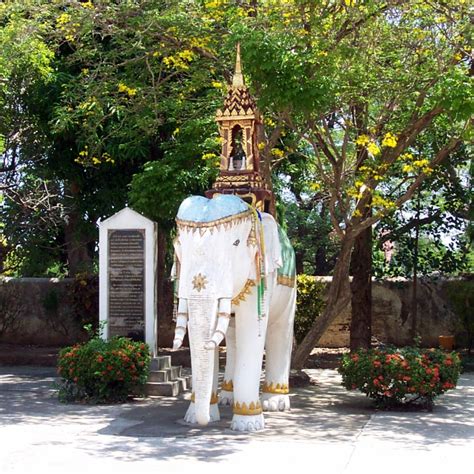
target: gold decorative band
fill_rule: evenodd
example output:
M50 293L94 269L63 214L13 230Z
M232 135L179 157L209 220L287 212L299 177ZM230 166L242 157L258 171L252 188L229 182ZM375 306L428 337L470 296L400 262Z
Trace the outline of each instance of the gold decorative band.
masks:
M191 221L176 219L176 222L179 228L188 229L200 229L218 227L222 225L239 222L253 215L251 210L247 210L237 214L233 215L212 221L208 222L201 222Z
M281 285L287 286L293 288L295 287L296 281L296 277L290 277L282 275L278 275L277 278L277 283Z
M233 407L233 414L250 416L262 414L262 409L260 401L255 402L251 402L248 406L244 401L241 405L239 402L234 402Z
M232 299L231 303L238 306L239 305L241 301L245 301L246 297L246 295L250 294L252 287L255 287L255 281L253 280L248 279L243 288L240 292L236 297Z
M278 383L274 384L273 382L271 383L264 382L263 386L262 387L262 392L266 393L281 394L288 394L289 392L289 388L288 384L282 384Z
M224 380L221 385L221 390L223 390L231 392L233 391L233 384L232 380L227 381L225 380Z
M216 392L212 392L211 395L210 404L217 404L218 402L218 396ZM195 401L195 392L192 392L191 398L191 402L194 403Z

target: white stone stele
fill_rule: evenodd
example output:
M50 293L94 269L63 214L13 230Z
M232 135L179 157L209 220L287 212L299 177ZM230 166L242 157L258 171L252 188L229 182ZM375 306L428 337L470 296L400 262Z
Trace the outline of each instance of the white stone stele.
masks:
M99 316L100 322L107 322L109 313L108 302L108 262L109 258L108 253L108 236L109 230L145 230L145 236L145 342L149 345L152 357L157 357L157 329L156 298L157 232L157 224L132 209L126 207L104 221L99 222ZM106 324L104 334L107 339L109 338L109 328Z

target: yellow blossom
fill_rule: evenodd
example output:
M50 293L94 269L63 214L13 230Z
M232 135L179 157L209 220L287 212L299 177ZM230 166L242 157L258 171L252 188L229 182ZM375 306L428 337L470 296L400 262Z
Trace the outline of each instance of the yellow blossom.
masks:
M408 152L401 155L400 158L405 161L409 161L413 160L414 157L412 153L411 153Z
M133 88L131 88L122 83L119 83L118 87L118 91L121 93L125 93L130 97L132 97L136 95L137 91L137 89Z
M90 1L88 1L81 3L81 6L85 8L94 9L94 5L93 5L92 1L88 0Z
M389 132L384 137L382 141L382 146L392 148L396 147L397 143L397 138L393 134Z
M89 73L89 69L87 68L83 68L81 71L82 74L84 75L88 75Z
M202 159L205 160L211 160L216 158L218 156L214 153L206 153L202 155Z
M285 154L283 150L277 148L273 148L271 151L271 154L276 157L278 158L282 158Z
M261 151L263 151L265 148L265 144L263 142L259 142L261 143L258 143L257 148Z
M70 22L71 20L71 16L67 13L63 13L56 19L56 23L58 26L66 24Z
M420 168L425 166L429 164L429 161L426 159L420 159L422 160L417 160L413 161L413 165Z
M362 214L359 209L356 209L353 213L353 217L362 217Z
M267 125L271 127L274 127L276 124L274 120L273 120L269 117L265 117L264 122Z
M94 165L102 163L101 162L101 160L96 157L92 157L92 162Z
M406 173L409 173L413 171L413 166L408 164L407 164L403 166L402 171Z
M315 182L310 184L310 189L314 191L317 191L321 189L321 185L322 184L318 183Z
M211 85L213 85L211 86L218 89L222 89L223 88L223 84L220 82L216 81L212 81Z
M346 6L353 7L355 6L356 2L356 0L344 0Z
M366 148L371 155L375 156L379 154L380 154L380 149L378 145L376 143L372 142L368 144Z
M191 61L194 59L194 54L191 50L187 49L188 50L183 50L183 51L178 53L179 58L190 62Z
M363 146L367 145L370 141L370 139L368 135L362 134L364 135L360 135L356 140L356 144L359 145Z

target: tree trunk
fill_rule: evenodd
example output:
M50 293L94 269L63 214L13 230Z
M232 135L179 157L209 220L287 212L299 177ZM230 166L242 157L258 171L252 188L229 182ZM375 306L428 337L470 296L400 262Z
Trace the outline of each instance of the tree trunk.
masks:
M369 349L371 346L372 324L372 284L371 280L372 274L372 230L370 226L357 236L355 240L351 261L351 270L353 277L351 285L351 290L352 294L351 301L350 349L353 351L362 348Z
M293 355L292 366L294 369L301 370L314 347L329 326L341 312L350 303L350 295L349 272L351 255L354 239L345 236L341 243L341 249L334 270L331 284L330 285L324 311L316 320L313 326L303 340L297 347Z
M414 251L413 260L413 271L412 294L412 336L414 340L418 336L417 332L418 322L417 323L418 317L417 311L418 307L417 304L418 270L418 263L419 241L419 233L420 227L419 223L420 219L421 198L421 186L418 190L417 201L417 209L415 231Z
M173 314L173 286L168 274L166 265L167 243L167 232L158 225L157 238L157 307L158 329L158 347L172 347L172 343L174 335L174 325L172 320Z
M90 271L92 267L92 260L87 248L89 240L85 238L81 231L82 218L80 213L76 208L76 201L81 190L76 182L72 182L70 186L70 190L72 197L70 204L70 210L67 216L67 222L64 228L65 244L67 255L68 275L73 278L77 273Z

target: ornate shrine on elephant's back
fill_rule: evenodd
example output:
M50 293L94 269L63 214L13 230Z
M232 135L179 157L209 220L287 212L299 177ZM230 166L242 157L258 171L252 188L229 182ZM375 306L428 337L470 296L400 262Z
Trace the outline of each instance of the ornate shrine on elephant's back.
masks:
M223 108L217 111L216 117L222 141L220 168L220 173L212 189L206 192L206 197L210 198L216 194L235 194L262 211L273 213L274 206L272 193L263 179L260 168L259 137L263 137L263 122L254 100L244 82L241 65L240 50L240 45L237 45L237 54L235 70L232 83L225 98Z

